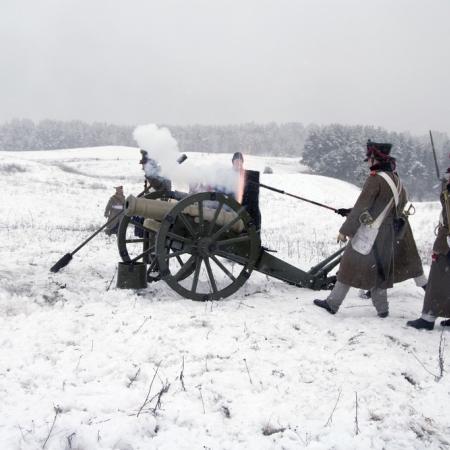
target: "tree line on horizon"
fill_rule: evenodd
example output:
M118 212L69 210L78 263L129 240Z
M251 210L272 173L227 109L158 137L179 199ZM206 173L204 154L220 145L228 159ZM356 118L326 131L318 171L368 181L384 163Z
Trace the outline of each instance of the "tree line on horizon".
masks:
M414 137L407 133L390 132L382 128L361 125L353 126L334 124L311 128L305 143L301 161L315 173L340 179L361 186L366 178L368 169L364 161L366 144L368 139L377 142L388 142L393 144L391 154L396 160L396 168L411 199L422 201L438 199L437 193L440 188L437 176L429 135ZM434 132L433 136L441 175L450 164L450 141L445 133Z
M412 198L419 200L435 199L437 182L435 168L428 136L413 136L408 133L391 132L378 127L359 125L354 126L337 124L325 125L305 125L295 122L278 124L273 122L265 124L248 123L231 125L162 125L167 127L177 141L181 152L233 153L237 151L253 155L297 157L314 173L340 179L361 185L367 173L367 166L363 163L365 144L368 139L380 142L391 142L393 146L392 153L397 159L397 167ZM45 150L116 145L135 147L137 145L132 136L135 126L127 126L96 122L88 123L79 120L61 121L46 119L36 123L29 119L14 119L0 125L0 150L9 151ZM441 170L449 165L450 142L446 133L433 132Z
M263 124L248 123L235 125L192 125L184 126L160 125L166 126L177 141L181 152L208 152L215 153L240 151L244 153L251 154L286 156L299 156L302 151L307 133L307 129L300 123L289 123L279 124L273 123ZM127 126L96 122L91 124L77 120L71 121L61 121L46 119L36 123L29 119L15 119L0 125L0 150L7 151L47 150L58 149L92 147L98 146L119 145L135 147L137 144L133 138L133 131L136 126Z

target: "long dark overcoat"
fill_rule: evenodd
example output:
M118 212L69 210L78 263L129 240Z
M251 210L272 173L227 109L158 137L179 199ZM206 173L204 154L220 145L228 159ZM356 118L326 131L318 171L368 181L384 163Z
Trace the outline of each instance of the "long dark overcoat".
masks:
M398 283L410 279L418 277L424 273L422 264L410 224L407 221L405 234L401 240L395 239L394 242L394 283Z
M368 255L362 255L353 249L350 242L344 251L337 276L338 281L353 287L366 290L376 287L386 289L393 286L393 254L394 238L393 219L395 215L395 210L392 206L380 228L373 248ZM339 231L350 238L354 236L360 225L359 217L363 212L368 211L374 219L378 217L393 196L391 189L387 183L377 172L373 171L367 179L363 187L362 191L350 213ZM399 205L406 203L406 194L403 188L400 199ZM399 178L391 172L386 172L397 184Z
M450 249L447 242L447 237L449 233L449 225L445 209L443 194L441 195L442 211L442 220L439 226L437 237L433 246L433 251L434 255L424 300L423 313L430 314L436 317L450 317Z

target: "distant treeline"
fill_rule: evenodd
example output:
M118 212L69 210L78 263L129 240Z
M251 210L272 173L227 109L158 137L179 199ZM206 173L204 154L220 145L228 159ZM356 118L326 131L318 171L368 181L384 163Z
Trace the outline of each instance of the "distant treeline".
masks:
M120 126L104 123L94 123L90 124L80 121L59 121L46 119L36 123L28 119L14 119L0 126L0 150L14 150L18 151L27 150L46 150L87 147L110 145L115 145L136 146L132 136L134 127L128 126Z
M259 155L290 156L301 156L307 134L307 129L302 123L285 123L279 124L273 123L263 124L247 123L238 125L213 125L167 126L178 143L182 151L193 152L232 153L240 151L246 154Z
M309 167L315 173L340 179L361 185L367 177L367 163L363 162L365 155L365 145L368 139L378 142L388 142L393 144L391 155L396 158L397 169L411 198L417 200L436 200L438 181L429 136L413 137L407 133L389 132L385 129L368 126L346 126L335 124L330 126L310 127L302 156L302 162ZM446 134L435 132L433 135L441 172L450 165L448 157L450 150L450 142Z
M283 156L297 157L315 173L333 177L361 185L367 173L367 166L363 163L366 141L370 139L381 142L389 142L393 144L392 154L397 158L399 171L412 198L421 200L436 199L436 175L428 136L414 137L407 133L390 132L384 129L361 125L351 126L337 124L322 126L310 125L306 127L300 123L273 123L263 124L248 123L236 125L201 125L179 126L166 125L179 144L180 151L189 152L232 153L239 150L245 154ZM28 119L15 119L0 126L0 150L38 150L72 148L114 145L137 146L132 135L135 126L122 126L103 123L87 123L80 121L66 121L44 120L36 123ZM449 166L450 142L446 134L434 132L434 137L441 170Z
M210 152L214 153L239 151L250 154L296 156L301 154L307 132L305 128L301 123L270 124L259 124L249 123L237 125L213 125L167 126L178 143L181 151L186 152ZM42 150L87 147L113 145L136 146L132 134L135 126L122 126L103 123L94 123L90 124L80 121L66 121L44 120L36 123L28 119L15 119L0 126L0 150Z

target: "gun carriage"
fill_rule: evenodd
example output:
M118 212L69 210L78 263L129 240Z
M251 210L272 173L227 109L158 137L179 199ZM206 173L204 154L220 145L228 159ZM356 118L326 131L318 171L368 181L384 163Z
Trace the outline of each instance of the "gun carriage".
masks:
M276 257L261 245L260 234L255 222L244 207L229 195L217 192L205 192L188 195L170 191L151 192L140 198L131 196L127 198L124 216L119 227L118 238L118 249L123 262L131 265L139 262L147 264L147 278L149 282L162 279L174 290L183 297L198 301L217 300L230 296L243 286L254 270L296 286L318 290L332 288L336 280L336 276L329 276L329 272L339 264L342 248L309 270L304 271Z

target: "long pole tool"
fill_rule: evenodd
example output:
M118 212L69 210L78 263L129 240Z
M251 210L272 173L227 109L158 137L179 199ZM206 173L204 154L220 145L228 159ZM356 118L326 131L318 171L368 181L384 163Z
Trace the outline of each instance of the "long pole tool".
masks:
M270 186L260 183L259 183L253 182L261 187L275 192L295 198L315 205L324 208L337 212L339 210L337 209L329 206L303 197L286 192L283 190Z
M71 252L67 253L50 268L50 271L54 273L58 272L60 269L68 265L72 259L74 254L78 252L82 248L92 239L117 218L122 212L120 211L89 237L84 241L75 249ZM182 164L187 158L186 154L181 154L177 160L178 164ZM146 187L137 197L141 197L149 190L150 186Z
M51 272L56 273L61 269L69 264L75 254L97 235L106 227L116 219L123 212L120 211L110 219L102 226L90 236L71 252L67 253L54 264L50 269ZM137 196L140 197L145 194L148 189L148 187Z

